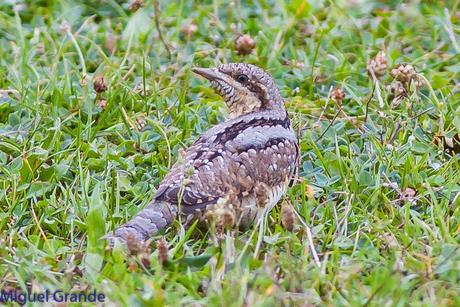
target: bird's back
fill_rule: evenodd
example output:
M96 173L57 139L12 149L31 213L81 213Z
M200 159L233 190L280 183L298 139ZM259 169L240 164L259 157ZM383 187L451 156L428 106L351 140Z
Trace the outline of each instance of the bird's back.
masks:
M156 202L167 202L171 204L181 205L181 212L189 214L215 204L220 200L224 200L228 202L236 202L247 197L255 197L257 206L263 207L269 206L280 198L275 191L283 191L294 174L298 158L298 147L296 135L292 129L290 121L285 111L264 111L244 115L227 121L212 128L198 139L194 144L185 151L185 155L176 163L161 184L155 197Z

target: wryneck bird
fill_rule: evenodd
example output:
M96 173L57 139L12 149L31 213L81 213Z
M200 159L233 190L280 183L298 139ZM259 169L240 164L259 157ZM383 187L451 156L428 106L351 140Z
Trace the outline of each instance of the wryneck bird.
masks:
M186 220L225 214L225 223L233 225L249 225L254 223L277 204L287 189L297 170L299 155L298 140L294 132L282 98L272 77L258 66L242 63L222 64L215 68L194 68L194 72L209 80L212 86L224 99L229 111L230 118L210 129L198 138L185 152L161 183L151 203L128 222L120 226L107 236L112 245L116 239L123 242L131 237L141 241L147 240L158 231L168 226L179 214L184 216Z

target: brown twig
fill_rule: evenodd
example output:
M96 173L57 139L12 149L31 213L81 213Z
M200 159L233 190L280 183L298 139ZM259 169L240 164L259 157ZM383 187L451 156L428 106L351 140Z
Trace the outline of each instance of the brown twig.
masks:
M169 46L166 41L165 41L160 28L159 16L159 12L160 10L158 0L155 0L153 1L154 5L154 21L156 29L159 35L160 40L164 46L168 54L169 59L173 58L172 57L172 54Z
M386 143L389 144L391 144L399 131L401 127L401 125L398 121L396 124L396 126Z
M341 113L342 109L341 107L337 113L336 113L326 129L323 132L316 140L315 142L318 142L325 134L331 126L332 126L336 119L339 114Z
M373 84L371 93L366 103L366 107L365 114L364 122L367 122L369 107L370 101L371 101L374 94L375 89L376 85L374 81L372 84Z

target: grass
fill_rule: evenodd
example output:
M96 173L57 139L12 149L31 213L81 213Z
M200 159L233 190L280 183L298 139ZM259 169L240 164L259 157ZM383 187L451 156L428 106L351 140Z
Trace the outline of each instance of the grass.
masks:
M63 1L43 0L14 5L10 1L0 2L0 289L87 291L96 289L121 305L165 304L232 305L332 305L351 306L460 305L460 218L459 155L452 152L449 141L458 138L460 126L460 1L385 1L291 1L253 1L250 6L241 1L147 1L144 7L134 13L121 1ZM284 202L291 202L300 217L291 233L281 226L281 205L272 211L260 233L258 227L242 232L228 232L222 241L216 241L212 232L182 228L177 224L153 239L152 249L128 257L119 250L109 252L99 237L130 218L153 197L156 188L182 150L208 128L224 119L223 103L206 82L191 74L191 67L238 61L254 63L270 71L287 100L286 105L301 136L302 159L298 183L291 188ZM412 64L426 81L418 90L413 83L406 98L393 104L388 86L394 81L389 71L400 62ZM389 67L376 83L366 72L366 64L381 50L385 50ZM257 47L250 56L239 56L233 48L238 32L252 35ZM97 95L93 88L93 77L103 75L109 88ZM167 262L162 265L156 245L163 236L168 246ZM347 94L340 105L329 98L333 87L340 87ZM193 22L197 27L196 33L183 33Z

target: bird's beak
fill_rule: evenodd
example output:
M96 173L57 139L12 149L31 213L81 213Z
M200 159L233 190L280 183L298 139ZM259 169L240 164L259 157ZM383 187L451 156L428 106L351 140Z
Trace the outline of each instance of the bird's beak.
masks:
M214 81L222 79L222 73L217 70L218 69L212 68L193 68L192 70L193 72L206 78L211 81Z

